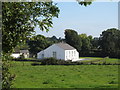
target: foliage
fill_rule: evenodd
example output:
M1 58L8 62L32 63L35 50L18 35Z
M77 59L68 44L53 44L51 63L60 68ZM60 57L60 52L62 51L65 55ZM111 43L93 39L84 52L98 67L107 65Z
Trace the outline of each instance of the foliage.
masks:
M22 42L18 44L14 49L15 51L15 49L24 50L28 50L29 48L28 44L26 42Z
M2 7L3 8L2 15L2 32L3 38L2 36L3 46L3 52L5 53L12 52L13 48L21 41L25 40L27 36L30 36L34 31L34 27L37 25L39 25L40 30L44 30L48 31L50 26L51 28L52 26L52 18L54 17L58 17L59 10L57 6L52 2L3 2Z
M81 53L84 54L89 53L89 51L90 51L92 46L91 42L92 38L91 36L87 36L86 34L82 34L78 35L80 36L82 42Z
M42 60L41 61L41 65L80 65L82 63L78 62L72 62L72 60L67 60L67 61L59 59L57 59L50 57L52 58L46 58ZM39 64L38 63L38 65L39 65Z
M11 73L16 73L16 78L13 84L12 88L117 88L118 86L118 65L67 65L48 65L42 66L44 65L35 66L31 66L31 63L33 62L24 62L24 66L23 67L23 62L14 61L12 62L12 66L10 69ZM108 84L113 81L114 81L114 84Z
M69 29L66 29L65 32L65 39L66 43L70 44L72 46L78 50L79 52L81 49L82 43L81 42L81 38L79 37L77 32L73 30Z
M80 5L88 6L88 5L92 4L92 1L94 0L77 0Z
M53 37L48 37L48 40L52 42L53 43L58 43L59 41L56 36L51 36Z
M100 46L102 50L102 51L106 56L115 57L119 57L120 59L119 54L120 56L120 43L117 42L120 42L120 30L113 28L109 29L105 30L107 31L103 31L100 37Z
M48 31L50 26L51 28L52 26L52 18L54 17L58 17L59 10L57 6L52 2L3 2L2 5L2 39L3 55L9 54L13 52L13 50L19 43L23 42L30 36L31 36L34 31L34 27L38 25L39 25L40 30L43 30ZM10 88L11 84L13 79L10 73L9 72L9 62L7 60L11 59L9 57L8 59L5 55L4 59L5 58L3 62L3 75L2 80L3 88Z
M50 37L46 37L42 35L38 34L38 35L33 36L27 40L26 44L28 44L29 49L30 53L32 56L36 56L36 54L42 50L46 49L46 48L55 43L61 42L64 41L62 38L57 39L57 37L55 36Z
M29 44L29 46L31 50L31 52L35 52L33 53L35 54L40 51L55 43L61 42L64 41L74 47L79 51L81 57L82 56L87 56L91 57L89 56L100 57L107 57L105 56L120 58L119 56L120 52L120 44L118 42L120 41L119 30L116 29L111 32L116 32L114 33L110 33L112 29L113 28L109 29L109 36L107 33L108 31L104 31L104 34L99 37L95 37L93 38L92 36L88 36L85 34L80 34L78 35L76 31L67 29L66 31L65 29L65 40L60 38L58 39L57 40L56 36L50 37L46 37L41 35L35 36L33 37L43 37L41 38L35 38L33 43ZM32 41L31 39L30 43ZM105 33L106 32L106 35Z
M27 58L23 59L18 58L16 59L12 59L13 61L26 62L34 62L30 65L36 66L34 65L84 65L88 64L92 65L93 64L97 64L98 66L98 64L102 65L104 62L104 65L109 65L107 64L112 65L116 65L120 64L119 59L120 61L120 59L111 58L105 57L106 58L96 57L81 57L81 59L86 59L81 61L76 61L72 62L71 60L66 61L64 60L52 58L47 58L40 60L42 59L37 59L31 58L25 59Z
M103 31L100 37L98 37L92 38L92 36L88 36L85 34L80 34L78 39L78 35L76 31L72 30L65 30L65 38L66 42L78 50L80 54L80 56L88 56L101 57L105 57L107 56L116 58L120 58L120 43L117 42L120 42L120 30L119 30L115 28L110 28L112 29L109 29L105 31Z
M99 38L98 37L94 37L91 41L92 47L92 49L99 49Z
M9 89L13 83L12 84L12 80L14 80L15 76L15 74L11 74L9 70L10 66L10 60L13 59L9 56L11 55L6 54L5 56L5 53L2 57L2 88L5 89Z
M37 53L46 48L52 44L52 42L48 41L47 38L42 35L35 35L37 36L33 36L30 40L27 40L27 42L29 46L29 50L31 54L36 56Z
M58 65L65 64L67 62L64 60L60 60L50 57L52 58L46 58L42 60L41 61L41 65Z

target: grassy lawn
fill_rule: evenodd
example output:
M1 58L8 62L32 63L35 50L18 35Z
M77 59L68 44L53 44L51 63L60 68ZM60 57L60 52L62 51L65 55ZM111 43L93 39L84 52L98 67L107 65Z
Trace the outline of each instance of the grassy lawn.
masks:
M69 66L63 65L47 65L31 66L31 63L33 62L26 62L12 61L10 70L12 74L13 73L16 74L16 77L12 87L15 88L96 88L117 88L118 84L118 65L67 65Z
M94 57L79 57L81 58L85 59L83 58L89 59L91 60L84 60L80 62L87 63L91 62L96 63L104 63L104 61L107 65L109 63L112 64L120 64L120 59L110 58L106 58Z

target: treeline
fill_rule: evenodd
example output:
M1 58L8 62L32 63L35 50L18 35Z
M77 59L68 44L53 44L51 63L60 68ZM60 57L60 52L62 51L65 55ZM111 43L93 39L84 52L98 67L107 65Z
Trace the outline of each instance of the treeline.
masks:
M50 37L46 37L42 35L38 34L40 35L33 36L27 39L26 42L27 43L22 43L17 46L20 46L19 50L20 49L28 49L30 53L30 57L36 57L38 52L40 52L40 51L45 49L51 45L55 43L58 43L64 41L65 43L65 39L59 38L59 39L55 36Z
M112 29L108 29L102 32L103 33L99 36L101 37L94 37L94 39L91 35L89 36L85 35L87 34L78 34L75 30L71 30L69 29L65 30L65 41L69 44L74 47L79 51L81 57L82 56L103 57L109 56L108 57L120 58L120 30L119 30L115 28L110 28Z
M66 29L64 33L65 35L65 39L61 38L57 38L56 36L48 37L46 37L42 35L37 35L30 38L26 41L26 45L25 43L21 48L23 48L27 47L29 50L32 57L36 57L36 54L40 51L46 48L55 43L64 42L68 43L69 44L75 48L76 48L79 53L80 53L80 57L85 56L85 57L89 56L94 57L107 57L107 56L109 57L120 58L120 30L113 28L109 29L108 29L102 32L103 33L99 36L101 37L94 37L90 35L89 36L85 34L78 34L75 30L67 29Z

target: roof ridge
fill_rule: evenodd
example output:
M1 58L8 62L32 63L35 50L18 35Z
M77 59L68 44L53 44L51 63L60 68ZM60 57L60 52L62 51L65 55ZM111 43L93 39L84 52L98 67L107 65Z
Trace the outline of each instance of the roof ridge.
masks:
M65 50L71 50L76 49L70 45L66 43L56 43L57 47L58 45L59 47L64 49Z

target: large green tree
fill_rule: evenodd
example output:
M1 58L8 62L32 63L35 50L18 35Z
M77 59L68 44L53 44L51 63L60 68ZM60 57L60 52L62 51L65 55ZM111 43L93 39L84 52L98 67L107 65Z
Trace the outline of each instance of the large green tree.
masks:
M32 37L30 38L32 39L28 40L27 41L29 48L29 50L32 56L36 56L37 54L37 53L46 48L52 44L52 42L48 40L45 36L41 35L37 35Z
M32 32L34 32L34 29L36 25L39 25L40 30L42 30L49 31L49 27L52 27L52 18L54 17L58 17L59 10L57 6L52 2L4 2L2 5L3 10L2 13L2 32L3 38L2 36L3 44L3 52L7 53L12 51L15 46L21 41L25 40L26 37L31 35Z
M99 49L99 37L95 37L91 40L92 48L92 49L96 50Z
M51 36L53 37L47 37L48 41L50 41L52 43L58 43L59 41L56 36Z
M85 35L87 34L80 34L79 36L81 39L82 43L81 52L83 53L87 53L91 50L92 44L91 43L92 37L90 36Z
M112 29L108 29L105 31L103 31L100 37L100 48L101 48L103 53L105 53L105 55L113 57L116 56L118 57L120 54L120 42L119 44L120 40L120 30L119 30L115 28L110 28Z
M67 29L65 31L65 39L66 43L70 44L72 46L78 50L79 52L81 49L82 44L81 39L78 34L75 30Z
M58 17L59 11L58 7L52 2L3 2L2 5L2 39L2 45L3 51L2 49L3 55L3 59L2 57L3 62L2 69L2 87L8 89L12 85L11 83L14 77L14 75L11 75L9 71L9 66L10 54L17 45L22 42L29 36L34 32L34 28L38 25L41 31L42 30L48 31L50 26L51 28L52 26L52 18L54 17Z

